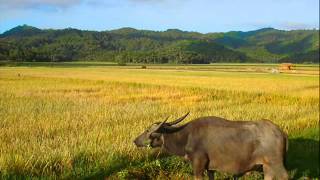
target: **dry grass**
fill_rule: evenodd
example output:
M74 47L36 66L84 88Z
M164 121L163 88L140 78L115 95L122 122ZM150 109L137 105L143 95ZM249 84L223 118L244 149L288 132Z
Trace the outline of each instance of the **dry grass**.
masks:
M312 139L319 142L318 128L319 124L319 76L313 76L270 74L254 74L222 72L177 70L121 69L115 67L73 68L16 68L0 68L0 174L3 178L22 177L65 178L100 178L104 177L125 178L140 176L159 178L168 176L176 178L190 177L190 167L178 160L165 157L161 160L148 159L150 151L136 149L131 141L149 124L161 120L169 114L173 119L191 110L191 114L187 121L199 116L214 115L223 117L233 120L257 120L263 118L270 119L288 132L291 138L299 138ZM307 169L298 162L299 168L292 167L290 172L292 177L296 177L299 172L303 176L315 177L319 170ZM317 149L312 141L298 146L310 146L309 152L318 157ZM314 163L311 159L307 163Z

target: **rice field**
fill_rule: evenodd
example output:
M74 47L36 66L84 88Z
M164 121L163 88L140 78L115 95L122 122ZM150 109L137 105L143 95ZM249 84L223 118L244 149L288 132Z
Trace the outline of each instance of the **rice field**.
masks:
M144 70L136 66L69 66L38 66L0 67L0 179L148 179L192 179L192 170L189 164L178 157L168 155L152 149L137 149L131 141L152 122L163 120L169 114L172 120L189 111L191 112L185 123L197 117L211 115L223 117L232 120L258 120L264 118L269 119L280 126L289 136L288 169L292 179L319 178L319 66L306 67L318 73L281 73L275 74L258 71L238 71L213 70L213 65L206 68L195 66L151 66ZM241 179L264 179L260 173L254 173ZM228 173L218 173L217 178L229 177Z

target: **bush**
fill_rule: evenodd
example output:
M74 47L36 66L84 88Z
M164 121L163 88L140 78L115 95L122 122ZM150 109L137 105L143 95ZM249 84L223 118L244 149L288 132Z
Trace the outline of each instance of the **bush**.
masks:
M124 62L118 62L118 65L121 66L126 66L126 63Z

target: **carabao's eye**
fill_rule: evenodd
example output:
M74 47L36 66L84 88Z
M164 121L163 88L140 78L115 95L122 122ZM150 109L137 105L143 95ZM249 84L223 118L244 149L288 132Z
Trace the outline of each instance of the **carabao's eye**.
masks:
M149 139L153 141L154 140L155 140L159 139L151 134L149 137Z

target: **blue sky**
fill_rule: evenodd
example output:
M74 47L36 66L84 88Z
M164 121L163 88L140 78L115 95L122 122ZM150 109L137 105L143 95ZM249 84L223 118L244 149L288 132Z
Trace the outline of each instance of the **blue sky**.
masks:
M162 31L168 29L176 28L188 31L196 31L204 33L211 32L224 32L234 30L248 31L266 27L272 27L286 30L319 28L319 0L0 0L0 33L18 25L26 24L41 28L50 28L59 29L69 27L88 30L109 30L124 27L131 27L139 29L157 30Z

